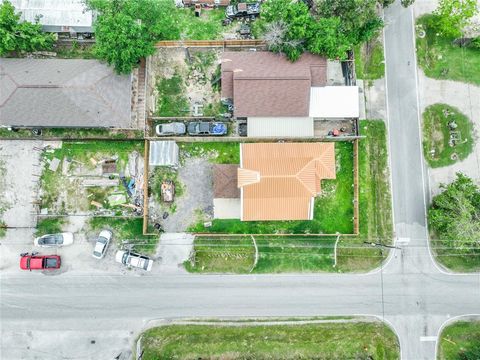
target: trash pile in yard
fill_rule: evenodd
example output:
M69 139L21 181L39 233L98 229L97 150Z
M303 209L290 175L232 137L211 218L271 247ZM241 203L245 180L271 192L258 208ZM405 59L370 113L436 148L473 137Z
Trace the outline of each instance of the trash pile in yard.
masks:
M143 215L144 159L138 151L132 151L122 157L108 153L97 152L92 155L69 156L60 147L56 149L49 146L44 149L44 172L41 179L40 202L40 214L77 214L114 216Z

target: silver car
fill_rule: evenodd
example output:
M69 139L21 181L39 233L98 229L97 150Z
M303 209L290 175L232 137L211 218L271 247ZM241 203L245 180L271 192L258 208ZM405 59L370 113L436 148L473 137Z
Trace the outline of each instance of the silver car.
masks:
M116 261L128 267L133 267L145 270L146 271L151 271L153 263L153 260L145 256L130 251L120 250L116 254Z
M102 230L99 235L95 244L94 250L92 256L97 259L102 259L105 255L112 237L112 232L108 230Z
M171 123L163 123L156 126L155 131L157 136L165 136L184 135L186 132L186 127L184 123L178 122L173 122Z
M48 234L38 237L34 239L34 245L42 247L59 247L71 245L73 242L73 233L69 232L53 234Z

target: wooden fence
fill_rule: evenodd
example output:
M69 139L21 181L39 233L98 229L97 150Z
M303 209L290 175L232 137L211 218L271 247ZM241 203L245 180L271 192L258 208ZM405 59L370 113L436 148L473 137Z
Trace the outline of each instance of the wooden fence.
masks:
M238 39L233 40L190 40L168 41L160 41L156 43L156 48L163 47L224 47L222 48L231 47L247 47L264 46L267 44L262 40L243 39L245 40Z

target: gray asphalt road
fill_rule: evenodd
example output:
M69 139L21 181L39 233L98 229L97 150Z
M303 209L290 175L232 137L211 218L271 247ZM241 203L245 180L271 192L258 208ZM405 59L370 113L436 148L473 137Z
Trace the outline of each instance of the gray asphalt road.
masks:
M395 220L397 244L402 250L395 250L383 271L367 275L326 275L228 276L121 276L113 275L99 276L63 274L59 276L47 276L31 273L2 276L0 292L1 359L112 359L120 353L127 354L132 347L132 340L151 319L191 317L220 317L348 315L353 314L378 316L391 324L399 336L402 350L402 358L409 360L434 359L435 347L438 331L444 322L466 314L480 314L480 275L448 275L441 272L434 264L428 251L425 218L424 187L417 110L411 9L406 10L395 4L386 13L386 48L389 126Z
M156 276L149 277L111 276L76 276L65 274L57 277L34 274L11 276L2 280L2 351L6 359L34 358L36 354L48 354L50 359L86 359L97 358L108 359L131 348L129 336L137 334L149 319L193 317L258 316L303 316L351 314L384 316L399 334L405 359L432 359L435 342L430 337L435 337L440 325L451 317L479 312L480 276L447 276L440 274L420 274L416 272L389 273L365 275L321 275L239 276ZM398 250L397 259L402 259L402 251ZM97 342L92 346L91 339Z

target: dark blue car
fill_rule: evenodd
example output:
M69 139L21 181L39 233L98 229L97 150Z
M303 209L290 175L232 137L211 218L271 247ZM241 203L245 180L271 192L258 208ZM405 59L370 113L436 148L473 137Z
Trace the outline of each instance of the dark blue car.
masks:
M228 128L225 122L209 122L195 121L189 123L187 129L188 134L194 136L219 136L226 135Z

